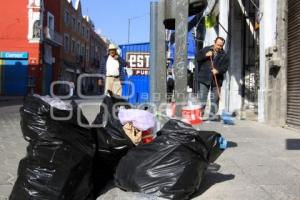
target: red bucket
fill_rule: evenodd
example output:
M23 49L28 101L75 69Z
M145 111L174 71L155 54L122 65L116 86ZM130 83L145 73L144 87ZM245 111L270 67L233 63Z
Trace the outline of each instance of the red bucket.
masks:
M193 105L191 106L186 106L182 108L182 115L183 121L184 121L192 125L197 125L202 123L201 108L199 105Z
M154 139L152 132L152 129L148 130L142 132L142 143L147 144L147 143L151 143Z

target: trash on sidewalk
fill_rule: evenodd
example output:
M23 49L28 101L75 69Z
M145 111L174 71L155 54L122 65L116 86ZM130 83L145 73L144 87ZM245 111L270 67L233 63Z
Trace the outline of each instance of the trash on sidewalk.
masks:
M142 131L142 143L144 144L151 143L154 139L154 137L153 132L154 128L151 128L145 131Z
M122 99L111 94L106 96L103 100L101 105L100 110L93 124L103 124L103 127L99 128L92 128L92 132L96 142L96 153L94 159L93 175L94 189L94 196L98 197L109 181L113 179L113 174L115 173L115 169L120 159L125 155L126 155L127 151L135 146L130 139L125 133L123 129L123 126L118 118L117 118L120 107L129 108L131 107L126 100Z
M115 184L123 190L148 194L171 199L186 199L199 189L203 173L210 162L214 162L226 148L226 141L219 133L208 131L197 131L190 125L178 120L169 120L157 134L157 138L154 139L152 131L157 122L153 114L144 110L131 109L130 104L122 98L109 95L104 98L100 111L93 124L101 123L104 127L96 128L84 128L79 125L77 113L81 119L81 124L89 124L77 104L73 101L69 104L54 98L35 95L26 98L23 106L20 110L21 116L21 127L24 137L29 143L27 150L27 156L20 161L18 171L18 177L9 199L14 200L30 199L37 200L41 199L84 200L92 200L98 197L115 175ZM57 119L52 116L60 118L66 119Z
M199 190L203 174L209 163L215 161L220 154L224 151L224 139L220 139L221 135L215 132L207 131L197 131L190 125L178 120L169 120L157 134L157 138L152 143L139 145L135 148L130 150L120 161L117 167L115 177L115 182L118 187L124 190L132 192L140 192L153 195L164 198L171 199L189 199L193 193ZM219 149L221 145L223 148Z
M235 124L235 118L232 113L224 111L222 111L222 117L221 115L224 124L233 125Z
M144 110L134 109L128 109L126 110L120 110L118 117L120 120L125 132L135 145L137 145L144 141L148 143L153 137L151 131L155 126L155 118L153 114L148 111ZM143 141L141 140L144 139Z
M127 151L133 148L142 142L142 138L145 133L141 132L153 129L155 122L154 115L147 111L134 109L130 109L131 107L125 99L117 98L112 95L107 95L104 99L102 103L106 107L108 112L105 120L105 110L102 105L94 123L101 123L106 120L105 126L101 128L93 128L92 131L97 142L97 149L94 161L94 166L93 175L95 196L99 196L106 185L111 180L113 180L114 173L120 159L126 155ZM122 105L124 109L119 108Z
M52 114L58 117L65 117L70 115L70 113L77 113L78 108L75 102L68 105L56 99L52 99L49 97L33 96L29 96L25 99L23 107L20 108L21 120L21 129L25 140L29 142L27 149L27 156L20 161L18 169L18 176L10 196L10 200L25 200L29 199L36 200L45 199L58 200L85 200L92 199L93 184L91 179L92 173L93 161L95 150L95 143L89 129L83 128L78 125L77 119L77 115L73 114L70 119L62 120L54 120ZM80 111L83 123L87 121ZM64 107L64 110L59 109Z
M188 98L187 105L183 107L182 108L182 115L183 121L189 124L193 125L197 125L202 124L202 113L201 106L197 100L197 98L193 95L195 94L189 93Z
M199 105L189 105L182 108L182 115L183 121L192 125L197 125L202 123L201 108L201 106Z

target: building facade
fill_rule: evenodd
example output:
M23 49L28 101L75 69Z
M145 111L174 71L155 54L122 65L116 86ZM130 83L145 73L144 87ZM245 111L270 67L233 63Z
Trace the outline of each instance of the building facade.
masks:
M42 78L42 53L41 55L43 36L41 28L43 25L42 17L44 13L44 6L43 1L35 0L21 0L23 1L15 0L9 1L0 1L0 8L1 16L0 23L1 23L0 30L0 71L1 75L0 86L0 94L4 95L23 96L30 92L36 92L40 93L42 90L41 84ZM14 12L11 11L13 7Z
M218 23L212 28L206 31L204 39L204 44L209 45L216 36L222 36L227 40L226 45L227 52L230 56L230 65L228 73L222 89L222 96L223 108L232 112L236 111L242 119L251 119L277 126L287 127L300 128L300 70L299 51L297 50L299 37L300 15L300 2L295 0L254 0L252 1L240 0L235 1L223 0L221 1L209 1L214 3L214 14Z
M44 16L44 29L43 27L44 35L44 39L42 44L43 64L43 73L42 88L43 94L49 94L51 82L54 80L58 80L60 72L60 68L61 64L60 62L61 58L61 50L63 46L63 38L61 33L62 29L62 25L60 20L62 16L60 12L60 0L44 0L45 9Z
M83 73L87 73L91 74L96 73L100 67L101 60L107 52L107 45L101 37L95 32L95 28L93 23L91 19L87 16L83 16L81 6L81 1L79 0L76 1L75 5L73 5L71 0L63 0L61 7L61 15L63 16L61 19L63 38L63 48L61 52L61 67L62 65L61 74L61 80L70 81L76 83L79 75ZM94 90L97 81L92 81L92 78L88 77L83 80L80 87L83 89L83 93L87 93L90 89Z
M76 82L79 75L83 73L96 73L100 67L101 60L107 53L107 43L99 35L95 33L95 28L91 19L87 16L83 16L81 8L81 1L79 0L73 5L72 0L14 0L10 1L1 1L0 6L1 15L0 40L0 95L7 95L22 96L30 93L49 94L51 83L56 80L62 80ZM87 89L87 80L83 82L83 89Z

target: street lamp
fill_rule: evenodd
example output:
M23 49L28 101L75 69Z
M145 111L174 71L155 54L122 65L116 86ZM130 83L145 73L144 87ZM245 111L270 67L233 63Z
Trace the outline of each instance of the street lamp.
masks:
M128 45L130 42L130 32L131 20L133 20L141 18L147 15L149 15L149 13L145 13L144 15L134 17L128 18Z

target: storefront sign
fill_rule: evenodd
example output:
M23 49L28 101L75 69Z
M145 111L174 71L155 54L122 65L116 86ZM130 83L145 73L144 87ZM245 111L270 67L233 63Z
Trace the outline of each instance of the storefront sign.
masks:
M133 71L133 75L138 75L140 76L149 75L149 61L150 55L149 53L139 52L128 52L126 55L126 60L129 64L129 66Z
M28 59L28 53L26 52L0 52L0 58L3 59Z

